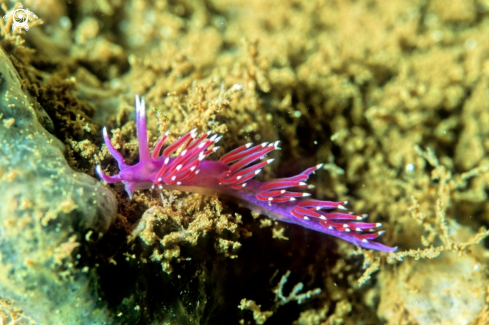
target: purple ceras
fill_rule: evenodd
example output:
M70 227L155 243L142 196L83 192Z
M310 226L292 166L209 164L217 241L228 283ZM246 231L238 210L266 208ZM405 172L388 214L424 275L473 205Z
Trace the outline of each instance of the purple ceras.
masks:
M136 94L136 122L139 147L139 162L132 166L126 164L122 156L112 145L105 126L103 132L104 142L112 156L117 160L120 171L117 175L107 176L99 164L95 170L106 183L122 182L130 198L134 190L139 190L158 187L168 189L200 193L204 195L211 195L234 201L251 210L281 221L294 224L337 237L364 248L388 252L396 251L396 247L388 247L373 240L385 232L374 230L382 224L361 222L367 215L355 215L335 210L346 210L344 206L347 202L333 202L310 199L310 194L298 191L315 187L306 183L310 174L321 168L322 164L307 169L296 176L260 182L252 179L265 166L275 159L261 160L269 153L278 148L279 141L270 144L266 142L255 146L250 143L237 148L226 154L217 161L204 160L208 155L220 148L215 145L223 136L210 135L210 131L198 137L196 129L182 136L176 141L162 150L168 131L161 137L150 156L147 136L144 98L140 99Z

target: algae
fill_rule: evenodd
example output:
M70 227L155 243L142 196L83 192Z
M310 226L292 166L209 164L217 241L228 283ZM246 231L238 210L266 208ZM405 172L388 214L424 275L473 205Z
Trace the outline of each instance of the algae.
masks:
M2 264L0 271L0 296L3 302L2 322L25 323L56 323L105 324L110 318L102 303L91 289L93 278L80 272L81 268L89 264L89 244L83 241L82 235L91 229L101 234L107 231L115 216L116 202L113 195L89 176L72 170L63 155L64 146L40 124L29 95L22 90L19 76L3 49L0 53L0 73L1 79L0 114L1 118L0 133L0 190L2 197L0 208L0 260ZM22 317L13 317L11 310L21 309Z

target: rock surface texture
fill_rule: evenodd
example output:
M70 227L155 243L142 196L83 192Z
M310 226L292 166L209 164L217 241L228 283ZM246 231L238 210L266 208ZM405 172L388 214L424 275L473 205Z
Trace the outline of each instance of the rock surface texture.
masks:
M0 296L3 302L8 301L17 311L9 311L11 318L44 324L102 324L110 321L93 290L93 269L78 263L84 253L84 247L96 241L109 226L115 216L116 202L112 194L97 181L87 175L73 171L68 165L63 153L64 145L46 130L41 123L49 128L52 123L41 107L23 92L19 76L5 52L0 50L0 243Z

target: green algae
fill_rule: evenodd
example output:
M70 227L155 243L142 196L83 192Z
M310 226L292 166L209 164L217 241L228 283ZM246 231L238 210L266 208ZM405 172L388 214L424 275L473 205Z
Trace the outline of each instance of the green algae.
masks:
M84 266L81 257L86 254L85 247L87 243L84 234L91 230L101 234L107 230L115 215L115 201L114 196L92 178L84 174L75 172L69 166L63 154L65 147L38 122L38 113L34 110L31 97L22 90L18 74L2 49L0 56L1 87L0 92L0 191L2 195L0 209L0 259L2 266L0 270L0 297L9 301L30 318L19 319L19 324L30 319L37 323L53 323L102 324L108 322L109 318L92 287L94 273L80 271Z

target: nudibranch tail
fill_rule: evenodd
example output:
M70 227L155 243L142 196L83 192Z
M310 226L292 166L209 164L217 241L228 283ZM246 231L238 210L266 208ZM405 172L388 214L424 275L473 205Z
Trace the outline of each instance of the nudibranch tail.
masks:
M131 166L127 165L122 156L113 146L105 128L103 130L103 137L108 150L118 163L119 175L107 176L99 165L95 169L102 179L108 183L122 182L130 197L135 189L161 188L176 189L210 195L216 195L236 201L252 210L284 222L297 224L301 226L337 237L364 248L388 252L396 251L397 247L388 247L373 240L385 232L376 230L382 224L362 222L368 215L354 215L336 210L346 210L345 206L347 202L333 202L310 199L311 194L303 191L315 187L306 183L311 174L323 167L322 163L308 169L295 176L261 182L252 179L267 165L273 162L274 158L264 160L267 154L279 148L279 141L271 143L266 142L255 146L251 143L239 147L224 155L217 161L206 161L207 156L217 151L219 147L215 146L223 136L211 135L210 131L199 136L196 129L184 134L176 141L164 148L169 132L167 131L156 144L150 155L147 136L144 98L139 99L136 94L136 123L140 162Z

